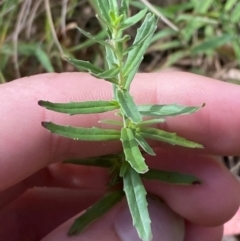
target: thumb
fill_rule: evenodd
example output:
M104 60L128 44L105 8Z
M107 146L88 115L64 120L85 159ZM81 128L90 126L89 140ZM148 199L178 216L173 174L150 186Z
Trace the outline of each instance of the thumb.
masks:
M71 238L72 241L82 240L81 241L97 240L100 241L139 241L141 240L138 236L136 229L133 225L131 216L125 199L122 202L118 204L111 210L101 218L93 223L83 231L80 235ZM158 241L160 236L162 241L167 241L184 241L184 223L183 219L176 214L169 208L165 205L154 199L148 199L150 216L152 221L151 225L152 227L153 238L152 241ZM68 240L67 233L70 226L73 222L74 218L69 220L53 231L41 241L63 241Z

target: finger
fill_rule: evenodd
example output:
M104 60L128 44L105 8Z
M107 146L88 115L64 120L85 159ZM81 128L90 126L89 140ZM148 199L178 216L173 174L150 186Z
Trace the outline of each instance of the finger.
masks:
M106 214L98 220L93 223L82 232L79 236L75 236L70 239L74 240L79 240L84 241L91 240L118 241L140 241L138 235L134 226L133 227L131 216L125 200L124 200L119 204L117 205ZM177 215L170 210L166 205L162 204L155 200L149 199L149 206L150 214L152 222L152 227L153 237L152 241L158 241L160 236L164 241L182 241L184 236L184 223L182 219ZM67 240L66 234L73 220L69 220L69 221L65 223L45 237L42 241Z
M7 240L11 241L20 240L39 240L51 231L77 213L82 211L93 204L103 195L103 191L91 190L77 190L57 188L35 188L30 190L29 190L18 199L4 209L0 211L0 240Z
M1 113L3 117L1 121L2 137L0 144L0 166L0 190L11 186L52 162L63 160L69 157L79 156L83 157L110 153L120 151L120 143L112 142L99 143L79 142L56 136L49 133L41 127L40 122L45 121L52 121L57 123L84 126L96 125L99 118L107 115L89 115L69 117L65 115L47 111L37 105L37 101L41 99L58 102L79 101L111 98L111 85L85 74L71 73L64 74L46 74L23 79L0 86ZM199 105L205 102L206 106L200 112L189 116L185 116L169 119L164 128L178 132L186 137L203 144L209 151L221 154L234 154L239 153L240 138L239 129L240 114L238 110L240 87L233 85L190 74L173 72L157 74L138 75L133 85L132 91L138 103L173 103ZM12 178L8 178L10 173Z
M225 167L211 157L203 155L194 155L184 151L167 152L166 150L158 150L156 157L149 158L148 162L149 166L162 170L167 170L190 174L194 175L202 180L202 185L196 185L185 186L177 185L172 185L153 180L149 181L144 181L145 186L149 192L159 196L178 214L193 223L205 226L217 226L223 224L232 217L239 207L240 201L240 192L239 183Z
M240 234L240 207L239 209L232 219L224 225L224 234L227 235L233 235Z
M0 192L0 209L7 205L18 197L27 190L34 187L55 187L77 189L79 190L84 189L98 190L106 191L109 178L109 171L104 168L90 167L73 165L69 164L60 164L56 163L49 166L39 171L22 181L9 188L6 189Z
M223 232L223 228L222 226L210 227L199 226L188 222L186 222L186 230L185 237L184 241L220 241L222 240Z

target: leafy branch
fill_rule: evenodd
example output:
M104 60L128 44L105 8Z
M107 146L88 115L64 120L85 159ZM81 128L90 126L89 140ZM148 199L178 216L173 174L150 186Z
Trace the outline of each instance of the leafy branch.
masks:
M118 140L122 142L123 153L119 154L87 159L88 160L69 160L66 162L81 165L89 165L105 167L109 168L111 177L110 186L119 189L118 183L123 183L123 188L133 220L133 224L136 228L139 236L143 241L148 241L152 239L151 222L147 208L146 191L141 180L143 178L184 185L191 185L195 183L201 183L200 179L188 174L183 174L158 170L150 170L145 162L144 153L151 155L156 155L153 149L148 143L148 139L152 139L174 145L182 146L190 148L204 148L201 144L196 143L179 136L175 133L171 133L151 126L157 123L164 122L166 117L194 113L202 107L191 106L193 107L181 106L176 104L164 105L151 105L149 104L138 106L129 92L131 84L157 27L157 20L153 13L147 13L147 10L143 10L133 16L129 17L129 2L126 0L119 1L115 0L108 0L104 1L98 0L99 14L97 18L106 29L108 37L106 41L100 40L90 34L82 29L77 28L82 34L91 39L105 48L107 67L103 69L88 62L67 57L63 57L71 64L81 71L86 71L95 77L110 82L113 87L113 99L106 101L101 100L71 103L54 103L47 101L39 101L39 105L44 107L50 110L71 115L101 113L116 110L118 111L119 120L99 120L99 122L121 126L121 130L113 129L106 129L94 127L90 128L64 126L50 122L43 122L42 126L53 133L76 140L87 141L105 141ZM104 196L101 200L90 208L81 216L76 220L69 231L69 235L77 234L87 227L87 225L102 215L114 205L122 198L123 194L122 190L113 191L110 189L109 193ZM132 45L127 47L127 42L130 38L124 30L141 21L141 25L138 29Z

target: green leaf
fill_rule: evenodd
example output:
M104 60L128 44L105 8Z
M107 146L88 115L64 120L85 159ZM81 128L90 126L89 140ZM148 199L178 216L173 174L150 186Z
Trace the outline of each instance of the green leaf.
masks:
M230 19L232 23L238 23L240 19L240 3L238 2L236 6L234 8L230 16Z
M44 127L53 133L76 140L93 141L102 141L115 140L119 140L120 138L120 131L116 130L108 129L94 128L96 127L90 128L75 127L69 126L64 126L55 124L51 122L42 122L42 126Z
M220 36L216 36L206 40L195 46L191 49L191 52L194 54L205 53L206 51L213 50L229 42L234 39L235 36L228 33L227 33Z
M109 192L102 198L92 206L85 211L80 217L75 220L73 224L70 228L68 232L68 236L76 235L83 231L89 225L94 221L102 216L121 200L124 195L124 192L120 190L117 191Z
M110 0L109 2L110 10L116 15L114 16L118 16L118 11L119 13L118 9L119 11L118 1L114 0Z
M136 133L135 134L135 139L145 152L146 152L150 155L156 156L154 155L156 155L152 148L151 148L147 142L140 134Z
M231 10L238 1L239 0L227 0L226 4L225 2L224 11L226 11L227 12Z
M117 95L117 96L121 109L126 116L134 123L137 124L141 122L142 121L142 117L139 112L137 107L128 91L124 90L118 90Z
M121 29L123 30L130 27L130 26L134 25L138 22L146 15L147 11L147 9L144 9L142 10L133 16L126 19L121 25Z
M118 67L115 67L111 69L104 71L103 69L99 68L92 64L88 61L86 61L74 59L64 56L63 58L66 60L78 69L82 71L82 70L86 70L87 71L92 75L98 78L104 79L112 83L118 84L116 83L118 83L116 79L114 78L119 72L120 71Z
M182 59L190 55L190 54L189 50L181 50L177 51L168 56L166 61L162 66L161 68L163 69L173 65L174 64L181 59Z
M106 56L106 58L105 58L109 68L110 69L114 68L118 62L118 61L116 57L115 53L112 48L105 46ZM113 95L114 99L117 99L117 85L113 83Z
M155 118L157 119L153 119L145 120L139 123L138 126L144 126L156 124L165 122L165 119L161 118Z
M142 178L153 180L158 180L164 182L173 184L186 185L192 185L201 184L202 182L201 180L194 176L189 174L185 174L177 172L167 171L160 170L154 169L148 169L150 170L146 173L141 175Z
M102 123L112 125L123 126L123 122L121 121L111 120L106 119L98 121L98 123Z
M204 147L200 144L187 140L184 138L179 136L175 133L173 133L169 132L154 128L146 128L148 127L142 128L140 126L139 130L139 134L146 138L148 138L160 141L171 144L172 145L177 145L185 147L194 148L202 148Z
M109 111L114 110L119 108L118 103L115 101L92 101L80 102L60 103L54 103L47 101L42 101L42 100L38 102L39 105L44 107L47 109L58 112L62 113L66 113L72 115L81 114L85 114L100 113Z
M146 105L138 106L138 109L141 114L141 115L148 116L162 116L160 117L173 116L187 114L193 113L197 111L205 105L203 103L203 105L199 107L195 106L184 106L176 104L173 104L169 105Z
M215 0L204 0L200 1L196 0L195 3L195 11L198 13L207 13L209 9L215 2Z
M124 14L124 18L125 20L128 16L129 6L129 0L122 0L121 3L120 10L120 14Z
M43 67L49 72L54 72L54 68L48 55L47 54L42 48L38 47L34 52L37 58Z
M145 160L141 153L141 152L139 149L137 141L136 142L135 137L133 132L130 128L126 128L124 126L121 130L121 139L123 147L123 150L125 155L126 161L128 161L132 167L133 168L139 173L144 173L148 171L148 168L144 160Z
M102 1L104 0L97 0L97 2L100 12L101 16L100 17L104 20L110 24L111 23L111 19L109 14L110 10L109 0L108 2L108 0Z
M140 238L144 241L149 241L152 239L151 222L149 215L147 206L148 206L146 198L146 191L143 185L140 177L138 173L136 173L133 169L129 167L126 171L123 177L124 188L124 192L125 192L128 204L133 221L133 225L134 225L137 231Z
M154 15L149 13L150 14L147 14L145 19L141 26L137 31L137 32L133 45L137 42L144 38L146 37L144 36L148 36L142 44L142 42L134 48L128 53L127 59L123 68L124 77L127 78L125 84L124 88L128 89L134 76L137 71L140 64L143 58L143 56L151 41L151 39L156 29L156 25L157 21Z
M113 49L107 46L105 46L106 57L106 61L110 70L111 69L114 67L115 67L118 62L118 61L116 57L115 53Z
M92 74L100 74L100 73L104 72L104 70L92 64L88 61L79 60L70 58L71 57L63 56L63 58L71 64L78 69L82 71L83 70L85 70Z
M81 32L83 35L92 40L96 43L98 43L102 45L107 47L112 48L112 47L108 42L101 39L96 38L96 37L82 29L77 26L76 25L77 30Z
M101 73L97 74L94 74L92 75L98 78L104 79L116 84L118 84L117 76L120 71L120 68L119 67L116 67L112 68Z
M107 155L96 157L89 158L83 159L69 159L63 162L63 163L70 164L82 165L89 166L93 166L106 168L110 168L116 163L117 163L120 156L119 155L115 155L111 154L112 155Z

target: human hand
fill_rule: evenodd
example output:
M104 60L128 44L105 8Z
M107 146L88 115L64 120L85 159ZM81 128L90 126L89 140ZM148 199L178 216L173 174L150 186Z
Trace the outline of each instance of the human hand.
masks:
M99 115L89 115L69 117L65 115L48 111L38 106L37 102L41 99L57 102L64 102L110 98L111 86L106 82L95 79L87 74L72 73L39 75L21 79L7 84L0 85L1 121L0 166L0 240L12 241L19 240L70 240L66 233L73 221L72 217L85 209L103 195L106 189L105 185L108 179L108 174L106 170L99 168L57 164L58 162L75 157L81 158L114 153L121 150L121 145L116 142L97 143L79 142L54 135L48 132L41 126L41 122L50 120L60 124L84 126L96 125ZM220 241L222 234L222 224L228 220L236 211L240 203L240 185L229 172L226 168L216 161L209 155L240 155L240 111L240 87L233 85L190 74L174 72L165 72L156 74L138 74L132 86L132 91L138 103L175 103L189 105L199 105L206 103L205 107L195 114L170 118L162 127L167 130L176 132L180 135L204 145L206 150L192 150L162 145L157 146L157 157L147 157L148 165L152 167L183 172L193 174L203 180L203 184L198 186L181 186L165 184L158 181L146 181L145 185L148 191L162 198L171 209L155 205L153 200L149 200L153 224L153 241L158 240L160 235L166 239L162 241ZM136 232L132 225L130 215L126 212L127 208L124 201L115 207L106 215L94 223L81 234L70 239L73 240L95 240L114 241L127 240L136 241ZM186 220L185 239L181 237L182 222L170 209L174 211ZM128 231L128 236L122 235Z

